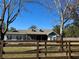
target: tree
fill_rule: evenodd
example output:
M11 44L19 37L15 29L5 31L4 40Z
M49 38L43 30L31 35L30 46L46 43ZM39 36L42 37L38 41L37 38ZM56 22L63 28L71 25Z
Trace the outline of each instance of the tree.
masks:
M8 27L16 18L20 12L21 9L21 0L1 0L1 2L0 2L0 9L2 13L1 12L0 21L1 23L0 24L1 27L0 29L1 30L0 34L1 34L1 40L3 40L4 39L4 35L6 34L7 31L8 31ZM6 25L6 29L4 30L4 21ZM7 21L5 22L5 20ZM17 7L17 8L16 8ZM4 30L4 31L3 30Z
M16 28L12 27L11 26L10 30L7 31L17 31Z
M65 36L66 37L79 37L79 27L78 27L73 24L69 26L64 30Z
M58 34L60 34L60 27L61 26L58 25L54 26L53 31L54 31Z
M67 21L71 19L75 19L78 18L79 20L78 15L76 11L77 7L79 4L79 3L76 3L79 2L79 0L74 0L76 1L72 0L64 0L64 3L63 0L54 0L55 4L55 5L57 8L60 18L61 22L60 25L60 37L62 42L62 46L61 47L63 51L63 37L64 33L63 35L64 29L64 25ZM73 2L76 2L74 6L74 3ZM75 9L75 7L76 7L76 8Z
M70 13L68 14L70 15L66 17L73 20L73 24L72 22L73 25L69 26L65 31L66 36L65 34L65 36L70 37L78 37L79 33L78 35L79 31L78 28L79 30L79 0L75 0L75 4L71 4L68 6L68 10ZM66 32L67 32L67 33L66 34Z
M65 13L66 13L67 8L69 5L71 1L70 0L66 0L64 1L65 3L64 7L62 7L62 3L61 0L54 0L56 7L57 7L60 18L61 21L60 26L60 38L62 42L61 44L62 44L61 48L63 51L63 31L64 25L68 20L69 19L64 17L66 17Z
M36 25L32 25L29 29L37 29L37 26Z

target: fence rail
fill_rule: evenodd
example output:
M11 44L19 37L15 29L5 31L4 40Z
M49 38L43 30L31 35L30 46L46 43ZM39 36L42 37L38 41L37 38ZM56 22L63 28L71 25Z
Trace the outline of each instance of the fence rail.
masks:
M46 41L42 40L44 41L40 40L42 41L31 40L27 40L25 41L0 41L0 59L75 59L79 58L79 56L72 56L72 53L75 52L79 52L79 48L78 50L72 50L71 47L74 47L79 46L78 42L79 44L79 41L74 41L76 40L71 41L67 40L63 41L63 47L64 47L66 48L62 51L59 50L55 51L56 50L50 51L52 50L48 51L48 47L51 46L49 47L56 46L60 47L61 45L61 41L56 40L58 41ZM12 52L13 51L3 51L3 48L5 47L9 48L7 47L14 47L18 48L19 47L36 47L36 49L29 51L31 50L25 51L18 51L20 52L16 51ZM6 54L34 54L38 55L35 57L31 57L19 58L10 58L4 57L2 56ZM55 56L51 57L53 56L49 57L47 55L49 53L66 53L66 56ZM44 57L40 57L40 53L44 53L45 55ZM40 47L44 47L45 48L40 48Z

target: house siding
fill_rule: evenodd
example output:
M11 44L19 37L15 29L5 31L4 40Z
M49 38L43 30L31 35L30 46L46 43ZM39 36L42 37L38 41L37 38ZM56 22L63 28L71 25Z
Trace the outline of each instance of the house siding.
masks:
M26 39L27 35L23 34L25 35L21 34L9 34L5 35L4 41L5 40L26 40L27 38Z

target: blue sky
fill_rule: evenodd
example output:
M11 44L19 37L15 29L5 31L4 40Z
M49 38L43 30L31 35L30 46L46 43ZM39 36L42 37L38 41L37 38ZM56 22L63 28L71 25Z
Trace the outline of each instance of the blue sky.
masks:
M44 7L39 5L40 4L29 4L27 7L27 9L31 12L22 11L21 13L13 23L12 24L11 23L9 27L13 27L17 29L22 29L20 30L28 29L30 26L35 25L39 28L44 29L51 29L56 25L60 23L60 21L58 20L60 20L57 12L55 8L54 7L52 11L50 11Z

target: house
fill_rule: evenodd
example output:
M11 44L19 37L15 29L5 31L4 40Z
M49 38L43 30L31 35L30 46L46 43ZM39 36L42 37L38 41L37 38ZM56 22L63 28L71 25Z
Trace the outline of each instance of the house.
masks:
M59 35L52 30L43 30L39 29L41 30L30 29L28 30L21 30L9 32L6 33L4 41L5 40L55 40L57 37Z

